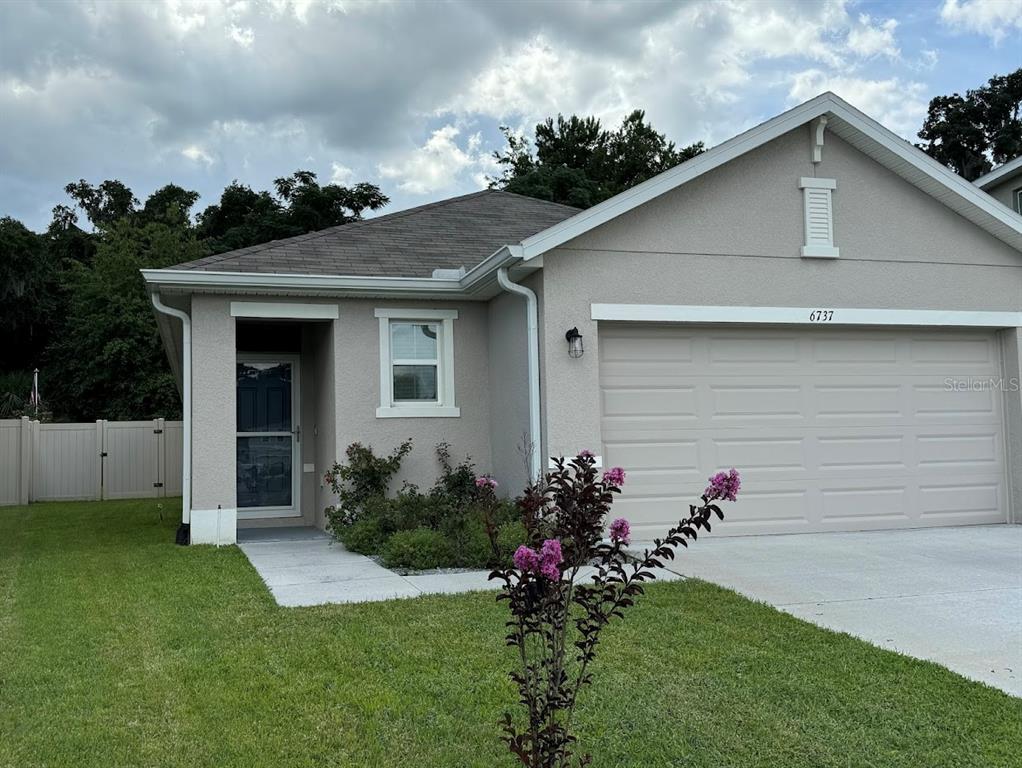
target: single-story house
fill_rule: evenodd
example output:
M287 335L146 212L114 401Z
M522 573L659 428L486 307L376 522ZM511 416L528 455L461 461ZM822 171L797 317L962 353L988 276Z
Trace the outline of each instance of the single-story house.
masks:
M144 273L167 351L182 392L187 430L183 519L193 543L231 543L239 526L322 524L332 496L322 476L355 440L387 453L406 437L415 443L399 478L428 487L438 471L432 449L442 440L515 493L553 457L588 449L628 474L618 507L640 537L665 531L718 468L736 466L743 471L743 498L717 530L723 534L794 533L1022 521L1022 219L1009 198L969 183L830 92L825 93L597 206L582 210L490 190ZM1022 186L1009 172L993 180Z

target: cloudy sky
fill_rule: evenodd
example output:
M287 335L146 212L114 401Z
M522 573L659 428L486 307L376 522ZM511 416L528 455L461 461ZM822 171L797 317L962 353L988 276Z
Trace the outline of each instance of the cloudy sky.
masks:
M1022 65L1022 0L918 0L911 2L736 0L677 2L483 2L443 3L264 0L164 2L8 2L0 5L0 212L41 230L69 180L117 178L129 184L140 199L170 180L200 192L206 205L234 178L261 190L297 168L313 170L325 181L373 181L392 197L390 211L481 188L493 170L491 152L500 145L499 125L523 129L556 112L595 114L613 124L634 107L644 108L656 127L681 144L702 139L711 145L829 88L909 139L919 127L930 96L971 88Z

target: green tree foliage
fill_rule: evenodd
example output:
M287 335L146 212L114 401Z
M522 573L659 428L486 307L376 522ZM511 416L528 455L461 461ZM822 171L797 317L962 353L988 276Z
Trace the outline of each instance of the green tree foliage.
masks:
M38 353L49 340L57 307L57 265L48 247L47 238L31 231L19 222L9 217L2 217L0 222L0 326L4 339L1 346L0 371L30 369L39 363Z
M1022 68L1004 76L993 76L985 86L965 92L964 96L957 93L936 97L931 100L927 117L918 135L924 142L918 146L935 159L971 181L988 172L993 168L1022 154L1022 120L1019 115L1022 104Z
M275 179L275 196L266 191L257 192L235 181L224 190L219 203L208 206L198 217L199 236L208 242L211 252L218 253L352 222L360 219L365 210L378 210L390 201L375 185L361 183L349 188L336 184L320 185L312 172L299 170L290 176Z
M491 187L583 208L592 206L703 152L705 147L702 141L680 149L648 123L642 110L634 110L616 130L605 130L596 117L561 116L547 119L536 126L533 140L515 135L508 127L502 127L507 146L493 154L503 169L501 176L491 180Z
M5 382L20 382L35 365L41 367L41 389L46 407L59 418L78 420L171 417L181 413L178 397L139 269L171 266L202 256L347 223L389 202L377 187L369 184L320 186L312 172L300 171L275 181L274 192L258 192L234 182L225 189L218 204L207 207L194 225L190 213L200 195L171 183L155 191L141 204L125 184L109 179L95 186L84 179L66 186L72 204L55 206L50 227L38 235L11 218L0 219L0 328L5 338L0 365L1 389ZM19 390L7 398L13 405L28 394ZM89 230L79 227L80 213L88 220Z
M46 353L47 395L50 403L59 403L62 414L74 420L174 417L181 413L178 398L139 269L150 267L163 267L201 257L207 251L189 226L124 217L110 224L101 232L95 256L90 266L73 263L65 274L68 305L62 331Z

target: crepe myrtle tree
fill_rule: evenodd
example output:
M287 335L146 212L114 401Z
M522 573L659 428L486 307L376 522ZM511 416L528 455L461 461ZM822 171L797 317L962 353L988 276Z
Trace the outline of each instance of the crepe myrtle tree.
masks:
M643 592L643 584L655 579L654 570L675 557L676 548L696 539L699 531L711 531L711 517L724 518L719 501L735 501L740 487L739 473L733 469L713 475L698 504L690 504L687 515L639 556L631 557L624 548L630 544L630 525L623 517L606 524L615 496L620 493L626 477L622 468L612 468L599 475L593 453L585 450L571 460L555 459L555 469L528 487L518 502L527 540L514 553L512 566L493 571L489 577L503 584L497 601L507 602L510 612L506 644L517 650L517 661L510 675L518 690L525 721L506 713L502 721L503 740L521 764L530 768L559 768L591 765L591 755L575 753L576 738L572 730L573 713L580 690L593 682L591 668L603 629L615 618L621 618ZM494 492L481 478L480 490ZM496 549L497 542L491 525L491 539Z

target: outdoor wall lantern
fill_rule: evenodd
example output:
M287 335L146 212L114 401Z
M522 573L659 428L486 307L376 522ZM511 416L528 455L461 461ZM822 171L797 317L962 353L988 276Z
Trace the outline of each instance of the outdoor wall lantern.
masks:
M565 333L565 337L568 343L568 353L570 358L576 359L582 357L584 353L583 338L576 326Z

